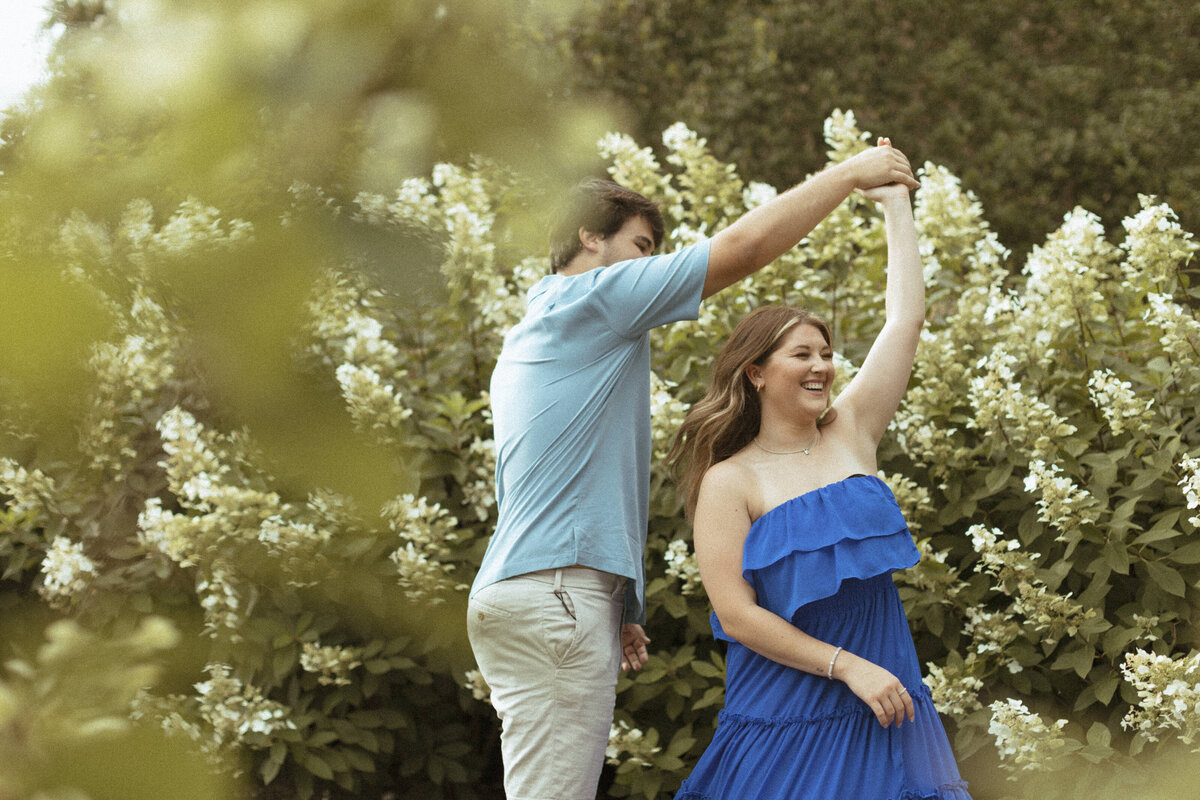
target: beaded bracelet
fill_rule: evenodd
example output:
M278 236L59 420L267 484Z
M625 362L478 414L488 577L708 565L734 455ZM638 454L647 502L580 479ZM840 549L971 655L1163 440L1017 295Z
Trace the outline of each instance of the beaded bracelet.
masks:
M832 680L832 673L836 660L843 649L840 645L835 650L830 660L827 670L827 678Z

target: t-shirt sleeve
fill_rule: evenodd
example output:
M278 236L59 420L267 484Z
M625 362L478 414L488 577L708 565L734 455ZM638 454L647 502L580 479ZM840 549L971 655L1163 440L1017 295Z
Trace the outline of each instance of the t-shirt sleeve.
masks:
M634 338L655 327L672 322L698 318L700 301L709 261L709 239L671 253L626 261L598 270L593 296L601 315L615 332L628 338Z

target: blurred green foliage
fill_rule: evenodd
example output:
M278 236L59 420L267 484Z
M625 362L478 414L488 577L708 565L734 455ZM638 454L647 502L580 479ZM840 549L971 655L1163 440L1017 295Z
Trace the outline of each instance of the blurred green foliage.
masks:
M1154 194L1171 203L1189 229L1200 229L1200 135L1196 124L1200 117L1200 9L1193 3L1073 0L1038 4L1020 0L944 0L901 4L869 0L753 0L731 3L720 0L587 0L587 12L575 18L560 40L582 91L600 90L629 110L623 129L650 143L670 124L681 119L704 136L721 159L737 164L745 176L778 185L794 184L822 164L820 122L835 108L854 108L863 124L889 137L912 158L946 165L980 196L1003 242L1019 254L1026 251L1078 204L1112 224L1137 210L1137 194Z
M174 796L501 797L497 723L472 665L461 623L465 593L495 520L487 382L505 330L522 314L524 290L546 269L538 230L563 186L598 164L593 145L608 120L544 60L552 31L572 30L574 48L626 102L651 103L662 78L695 104L642 125L716 113L711 146L675 126L663 165L625 138L607 137L602 148L615 177L663 202L674 246L735 219L765 187L746 185L728 159L785 182L864 145L847 117L836 115L822 145L819 125L851 65L875 77L882 52L897 69L859 83L864 118L921 158L983 129L990 135L961 170L995 207L1007 239L1039 245L1027 259L1009 261L980 210L949 172L929 165L917 207L930 266L931 327L902 419L880 456L927 557L901 584L922 655L936 670L960 757L978 798L1170 795L1194 754L1121 726L1143 700L1120 667L1134 649L1176 658L1196 648L1197 553L1183 458L1197 454L1196 275L1185 236L1148 200L1130 239L1146 246L1119 252L1082 212L1045 238L1085 185L1105 200L1109 225L1138 208L1124 191L1156 191L1188 212L1191 162L1147 176L1141 169L1176 139L1143 137L1141 124L1173 130L1187 93L1151 93L1136 70L1127 87L1140 98L1124 132L1073 138L1065 124L1026 147L1018 128L1048 106L1073 114L1095 98L1096 70L1049 70L1037 56L1079 52L1097 30L1121 43L1191 19L1184 7L1104 8L1091 22L1066 9L931 5L885 21L868 5L620 4L569 22L570 4L498 2L60 0L52 11L64 25L51 82L4 122L0 161L0 495L0 744L23 759L0 783L2 800L73 787L95 798L171 792ZM722 695L723 660L685 567L688 530L661 458L674 423L703 389L709 362L735 320L761 302L803 302L829 318L850 371L879 325L884 258L879 218L855 198L777 265L705 304L703 320L656 333L655 447L647 613L655 650L647 670L623 680L602 794L652 798L672 792L711 736ZM1058 751L1007 781L992 743L987 703L1011 699L1065 719ZM987 560L966 534L979 525L998 529L1023 561L1002 577L975 568ZM1094 397L1091 380L1106 369L1154 408L1115 417ZM1195 53L1165 45L1131 62L1168 82L1194 68ZM930 125L928 87L977 93L965 109ZM1035 189L1061 159L1075 182L1061 195ZM812 34L791 49L814 60L779 81L795 26ZM941 48L921 37L955 23L961 41ZM894 113L868 89L879 82L907 101ZM131 776L133 753L169 766ZM1137 150L1118 170L1109 156L1116 146ZM1003 417L1004 399L1018 400L1022 415ZM999 168L1028 164L1015 179Z
M102 641L127 644L122 628L153 612L173 619L184 635L157 687L164 704L145 709L146 723L83 759L62 748L0 797L33 797L71 759L80 792L112 797L106 774L137 796L123 761L203 744L209 757L224 757L223 745L265 749L256 775L287 792L311 793L319 781L346 791L397 785L419 798L442 780L475 786L479 768L463 769L458 686L450 679L466 658L459 597L432 608L406 596L386 555L403 547L403 536L379 519L378 509L428 475L427 456L407 440L378 442L348 417L337 379L328 371L315 378L310 342L314 286L332 269L369 272L371 280L408 301L398 323L420 329L427 307L448 302L437 249L421 230L380 230L328 212L364 191L391 191L442 161L487 157L513 164L550 192L529 194L523 204L536 212L508 227L514 242L536 249L546 202L597 161L592 143L611 124L603 104L562 97L563 74L526 31L558 25L573 3L494 0L246 0L54 0L46 6L56 37L49 80L0 121L0 482L0 605L5 619L2 659L22 651L58 616L69 615ZM188 506L174 494L158 423L176 407L197 415L227 473L230 503ZM139 518L154 501L196 536L215 538L193 561L179 565L139 536ZM166 759L164 771L142 771L159 796L220 795L227 780L194 783L178 760ZM320 658L334 658L348 638L367 677L351 688L318 681ZM304 532L328 536L340 533L330 551L299 570ZM243 630L213 632L214 612L238 603ZM280 701L289 704L289 726L277 740L254 727L269 729ZM60 665L30 658L27 679L52 682ZM376 522L328 521L343 509L367 508ZM31 706L8 704L4 724L25 727ZM96 664L96 681L126 668L115 660ZM218 721L225 711L244 721L223 734ZM262 525L271 528L257 544L237 541ZM73 719L55 705L44 712L69 728ZM280 546L272 535L300 531ZM298 667L306 653L316 675Z

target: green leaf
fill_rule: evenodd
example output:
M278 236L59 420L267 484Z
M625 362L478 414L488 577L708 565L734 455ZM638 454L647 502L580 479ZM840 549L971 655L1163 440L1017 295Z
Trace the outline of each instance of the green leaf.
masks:
M1167 554L1167 558L1179 564L1184 564L1188 565L1200 563L1200 541L1196 541L1185 545Z
M334 775L333 771L329 764L319 756L310 753L303 759L302 766L316 777L326 780L332 780Z
M1106 562L1113 572L1125 575L1129 574L1130 562L1130 556L1124 543L1118 541L1113 538L1106 542L1102 551L1103 556Z
M699 701L692 705L692 709L697 710L708 707L723 700L724 696L724 686L716 686L708 689L704 694Z
M1086 644L1079 643L1070 648L1057 659L1052 666L1056 669L1070 668L1081 678L1085 678L1091 670L1095 660L1095 647Z
M259 767L259 773L264 784L270 784L276 777L286 757L287 751L286 745L281 742L277 742L273 744L267 757Z
M1102 723L1097 721L1089 729L1087 733L1087 741L1089 745L1094 745L1107 748L1111 745L1112 735L1108 727Z
M1144 561L1143 564L1151 580L1162 589L1170 594L1181 597L1185 596L1186 590L1186 585L1183 579L1177 571L1168 567L1157 561Z
M1174 526L1178 521L1183 509L1170 509L1162 514L1155 522L1153 526L1134 540L1134 544L1139 545L1172 538L1181 534Z

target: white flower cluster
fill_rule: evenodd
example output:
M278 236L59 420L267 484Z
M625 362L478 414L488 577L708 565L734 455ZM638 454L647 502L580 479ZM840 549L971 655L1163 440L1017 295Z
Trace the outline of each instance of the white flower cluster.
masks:
M263 747L267 738L280 730L296 728L291 718L291 711L287 706L265 698L259 689L233 676L231 667L224 664L210 664L205 667L210 679L194 685L199 697L199 713L211 727L218 746L237 743L254 747Z
M496 464L495 442L491 439L484 440L476 436L467 449L466 459L471 474L461 485L464 496L464 506L472 511L479 521L484 522L490 518L491 510L496 505L496 497L494 484Z
M1127 654L1121 668L1122 675L1138 693L1138 704L1127 713L1121 722L1124 728L1134 730L1150 741L1157 741L1164 731L1174 731L1185 744L1194 744L1200 736L1200 652L1176 658L1139 650Z
M57 488L55 480L37 469L29 470L8 457L0 457L0 493L11 497L7 504L10 510L18 513L39 511L45 508L46 503L56 496Z
M828 158L833 163L841 162L869 148L870 133L858 131L856 117L853 111L844 111L836 108L825 120L823 126L823 134L828 150Z
M40 595L52 605L60 607L87 589L99 573L95 563L85 553L82 544L71 540L65 536L59 535L54 538L41 564L42 583L38 590Z
M1177 484L1183 489L1188 509L1193 510L1200 509L1200 457L1188 457L1181 460L1178 466L1184 475ZM1200 528L1200 512L1196 515L1189 517L1189 521L1195 528Z
M403 404L403 399L395 386L386 382L373 368L345 363L336 368L336 376L349 413L359 431L374 433L382 442L398 442L402 434L402 424L413 412Z
M983 689L983 681L967 673L963 666L947 665L943 667L929 661L926 665L927 673L922 680L931 691L933 702L939 713L960 719L983 707L978 698L978 692Z
M438 594L449 586L449 575L456 569L454 564L441 562L451 554L451 548L458 540L458 520L436 503L429 503L426 498L406 494L397 497L385 505L381 512L392 530L399 535L402 545L389 556L398 570L398 582L409 598L415 600L428 599L434 602L442 601Z
M613 722L606 750L606 763L613 765L619 765L623 763L631 763L646 767L653 765L652 757L662 749L656 745L657 739L656 731L652 731L650 736L645 735L640 729L631 726L623 720Z
M147 241L148 254L164 256L185 256L218 250L226 250L253 240L253 227L251 223L238 219L222 222L219 209L203 204L195 198L188 198L159 230L150 235ZM142 228L146 229L149 223L147 218ZM142 210L148 210L148 204Z
M304 642L299 660L302 670L319 675L317 681L322 685L335 685L342 686L351 684L350 671L362 665L363 649L354 647L344 647L332 645L323 646L312 642Z
M750 181L743 190L743 205L747 211L767 203L779 196L776 188L768 184L754 181Z
M953 601L967 585L958 578L957 570L948 564L949 550L935 551L930 540L925 538L916 540L915 544L920 554L920 561L912 568L895 573L894 577L897 582L914 587L921 592L932 596L943 597L948 601Z
M614 181L657 202L670 201L675 197L675 191L670 184L670 179L662 170L650 147L639 148L631 136L618 133L608 133L598 141L598 149L601 156L610 162L608 172Z
M681 169L675 180L680 189L667 197L667 214L675 220L677 227L705 234L724 227L745 212L743 183L736 173L735 165L721 162L708 151L706 141L680 121L665 129L662 139L667 151L666 161Z
M1175 212L1166 204L1157 204L1154 197L1139 194L1140 212L1122 222L1127 234L1120 247L1127 253L1124 267L1127 280L1134 286L1142 289L1159 287L1166 281L1174 278L1175 271L1188 262L1200 247L1193 239L1193 234L1182 229Z
M693 596L702 584L695 556L691 551L687 543L681 539L676 539L668 544L663 557L667 565L665 569L666 575L682 582L680 591L683 596Z
M977 413L967 426L1002 434L1027 453L1038 458L1052 458L1057 447L1056 442L1074 434L1076 429L1039 398L1023 390L1015 371L1017 358L999 346L976 364L979 374L970 378L968 396Z
M922 329L913 371L913 381L889 427L901 448L917 463L928 467L933 477L941 479L951 475L956 464L970 457L969 452L959 444L959 429L941 420L930 420L930 409L950 408L961 403L962 386L967 381L967 370L961 363L961 355L952 335Z
M1097 216L1078 207L1065 215L1063 225L1048 237L1045 245L1033 247L1023 271L1027 278L1023 295L1024 310L1016 321L1040 348L1053 351L1052 345L1059 333L1095 323L1102 323L1108 319L1108 305L1100 289L1101 282L1114 274L1119 251L1106 240L1103 225Z
M1040 459L1029 463L1029 473L1024 482L1025 491L1036 496L1040 520L1049 523L1062 533L1085 523L1094 523L1099 515L1096 501L1091 495L1066 476L1058 465L1046 463Z
M1142 400L1137 397L1130 382L1121 380L1109 369L1093 371L1088 383L1089 396L1116 436L1127 430L1146 431L1152 413L1153 399Z
M1176 374L1184 374L1196 370L1200 364L1200 321L1193 317L1189 310L1175 301L1168 295L1152 293L1147 296L1148 306L1144 318L1161 331L1159 342L1168 356L1173 360Z
M252 603L244 603L239 593L236 578L227 567L218 562L197 576L196 589L200 604L204 612L205 632L213 633L220 629L228 631L231 641L237 641L241 639L240 629L245 617L249 613Z
M322 574L323 550L331 535L328 527L318 527L304 517L312 515L311 509L285 503L277 493L255 489L242 452L247 446L235 436L221 436L205 428L188 412L175 407L163 414L157 425L167 457L164 462L169 487L184 511L165 510L161 498L149 498L139 517L139 542L185 568L197 568L197 590L210 632L224 628L232 637L255 601L252 589L245 588L237 566L248 548L261 550L273 557L291 585L309 585Z
M938 276L949 267L961 274L967 286L976 289L998 285L1008 275L1004 263L1009 254L983 217L982 205L973 193L963 188L959 178L943 167L926 162L919 171L920 186L914 197L914 215L920 237L921 256L927 285L936 285ZM946 254L962 254L962 264L943 264Z
M1023 702L1013 697L1007 700L993 702L989 707L992 713L988 731L994 737L1002 761L1022 771L1045 771L1055 768L1057 757L1064 753L1069 740L1061 733L1068 721L1062 718L1048 726L1039 715L1030 711Z
M831 396L835 398L852 380L859 370L859 366L835 349L833 355L833 362L835 370L834 382L831 388Z
M491 689L479 670L468 670L464 676L464 688L470 691L476 700L490 704L491 702Z
M1022 669L1018 663L1006 657L1007 648L1020 634L1020 627L1014 620L1013 614L988 611L975 607L968 607L965 611L967 619L963 632L969 636L975 644L975 652L978 656L997 658L1009 668L1010 672L1018 672Z
M119 315L119 326L125 334L116 341L99 343L93 346L89 366L96 379L96 386L89 411L81 426L81 450L89 454L92 468L118 475L126 463L138 456L133 440L141 433L140 423L132 427L125 421L131 416L130 406L143 410L160 402L169 383L179 377L176 366L178 335L162 306L140 290L135 290L128 312Z
M673 385L651 371L651 394L650 398L652 426L652 436L654 455L654 463L664 463L666 453L669 449L672 441L688 410L687 405L675 398L672 392Z
M911 532L916 533L920 528L920 519L931 510L931 496L928 490L911 479L899 473L888 474L881 470L878 475L889 487L901 510Z
M974 571L995 576L994 588L1013 598L1012 611L1021 616L1037 631L1043 632L1043 641L1048 645L1053 644L1064 635L1074 636L1083 622L1095 616L1097 612L1094 608L1085 608L1069 594L1061 595L1053 591L1038 577L1035 563L1041 554L1021 552L1019 542L1003 538L1003 532L977 524L966 531L981 559L975 564Z

